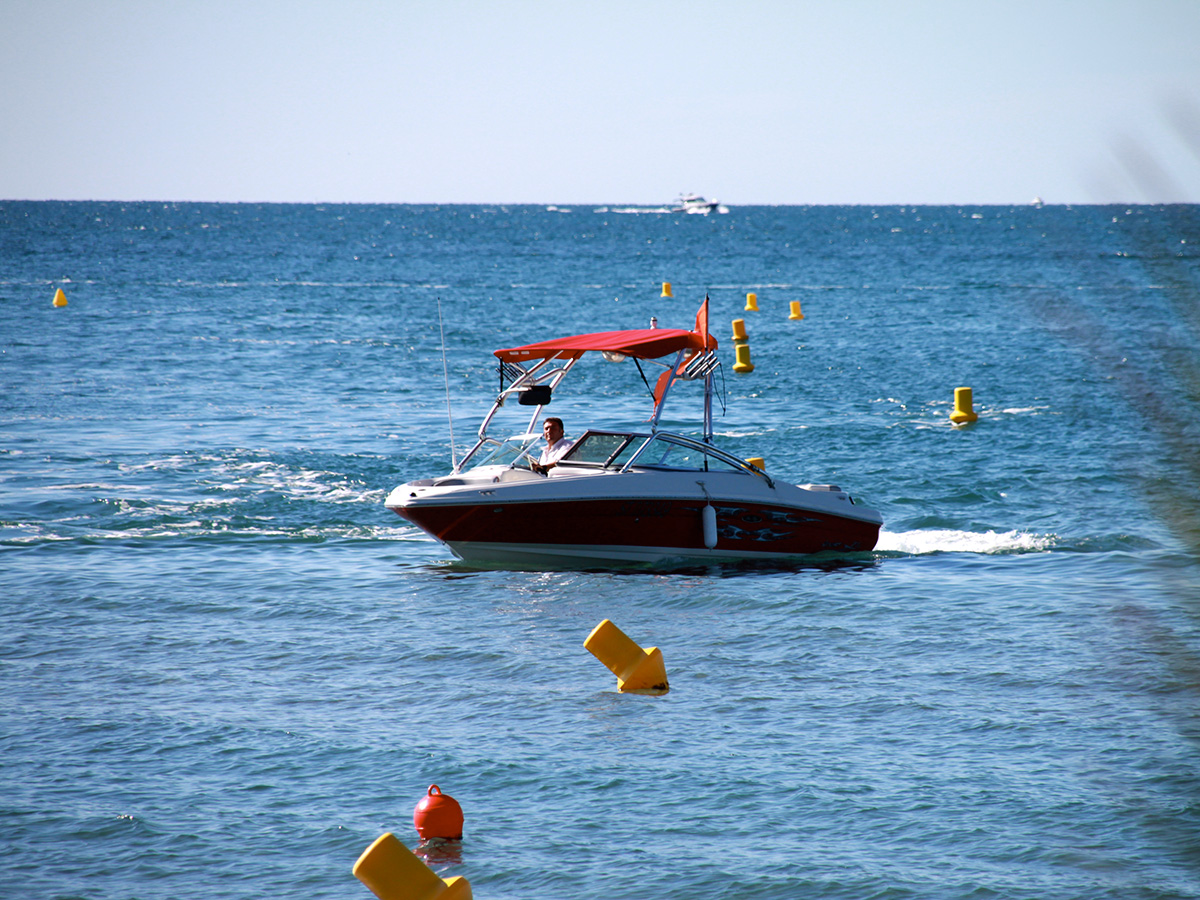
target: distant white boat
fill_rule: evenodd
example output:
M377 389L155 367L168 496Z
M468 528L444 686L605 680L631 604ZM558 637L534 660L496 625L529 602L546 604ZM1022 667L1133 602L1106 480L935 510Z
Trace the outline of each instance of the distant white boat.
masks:
M1044 202L1040 196L1035 196L1031 202L1031 205L1036 208L1043 208Z
M711 212L728 213L728 208L722 205L716 200L709 200L698 194L683 194L670 210L674 212L681 212L689 214L698 214L707 215Z

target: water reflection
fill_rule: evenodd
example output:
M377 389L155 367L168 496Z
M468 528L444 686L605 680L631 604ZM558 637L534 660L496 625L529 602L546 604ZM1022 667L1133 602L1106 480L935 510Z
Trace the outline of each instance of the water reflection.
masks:
M868 571L877 568L883 560L896 554L873 552L842 554L818 554L796 559L736 560L709 563L695 560L668 560L653 564L601 565L516 565L490 566L456 560L414 566L401 564L402 568L413 569L449 580L459 580L489 572L520 572L539 573L574 572L594 574L649 575L681 575L725 578L752 575L771 575L813 571L822 573Z
M458 865L462 864L462 840L430 838L421 841L414 850L414 855L421 859L430 867Z

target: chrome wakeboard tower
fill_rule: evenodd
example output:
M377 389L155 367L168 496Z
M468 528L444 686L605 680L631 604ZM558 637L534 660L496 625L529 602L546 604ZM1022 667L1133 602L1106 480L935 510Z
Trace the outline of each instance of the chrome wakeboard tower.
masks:
M480 425L477 442L453 467L453 473L460 473L482 448L498 443L486 434L499 409L515 395L518 404L533 407L523 437L527 450L541 435L534 430L544 405L549 403L556 388L586 352L598 352L608 361L618 362L631 357L639 364L644 361L663 368L651 391L655 402L649 421L651 432L657 432L667 395L678 380L702 380L704 385L703 441L711 445L713 437L712 408L713 374L720 365L716 352L717 342L707 330L708 302L707 296L696 318L696 328L691 331L653 327L646 329L573 335L493 352L499 360L500 390L490 410ZM665 358L673 358L670 363L661 362Z

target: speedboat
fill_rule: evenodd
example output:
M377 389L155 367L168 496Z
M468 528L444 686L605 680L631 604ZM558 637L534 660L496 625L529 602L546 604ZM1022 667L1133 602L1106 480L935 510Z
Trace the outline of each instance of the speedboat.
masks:
M574 335L493 351L499 362L501 390L479 429L477 442L446 475L407 482L390 491L385 506L438 540L466 563L499 567L574 567L786 559L821 553L865 552L874 549L882 522L879 513L854 502L850 495L833 484L790 484L768 474L762 459L743 459L714 445L712 425L713 373L719 366L716 339L708 333L708 301L706 297L692 330L652 328ZM584 356L619 362L632 357L648 386L642 363L663 368L652 389L654 406L645 428L588 429L545 476L536 471L535 445L542 436L538 424L560 383ZM667 397L682 381L704 384L703 433L698 438L658 428ZM519 409L532 407L524 429L503 438L488 434L498 413L514 401Z
M692 214L701 214L706 215L712 212L728 212L727 208L723 206L716 200L709 200L698 194L683 194L671 211Z

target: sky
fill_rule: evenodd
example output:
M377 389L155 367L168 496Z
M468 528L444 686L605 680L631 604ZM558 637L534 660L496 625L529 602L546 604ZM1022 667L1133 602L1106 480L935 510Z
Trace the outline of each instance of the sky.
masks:
M0 0L0 198L278 202L665 204L683 192L698 192L728 204L967 204L1200 202L1200 0L637 0L427 0Z

